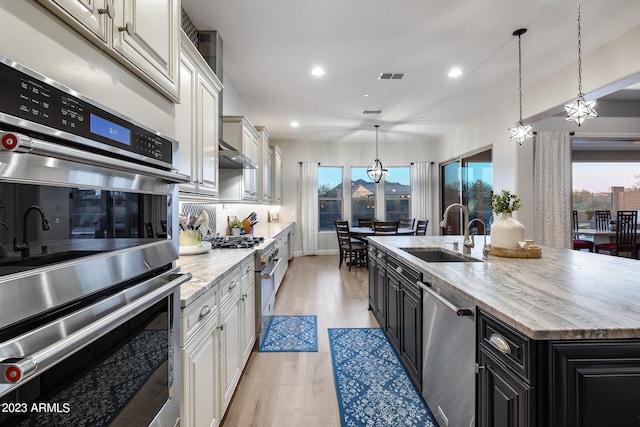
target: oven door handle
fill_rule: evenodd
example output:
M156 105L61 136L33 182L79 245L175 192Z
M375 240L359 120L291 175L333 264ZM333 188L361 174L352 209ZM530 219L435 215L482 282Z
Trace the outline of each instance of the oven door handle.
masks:
M190 272L184 274L171 274L170 281L137 299L117 309L96 321L72 333L61 340L38 351L29 356L6 359L0 362L0 383L16 384L28 377L38 368L45 369L82 348L113 329L124 321L142 312L161 298L172 293L176 287L192 279Z
M190 177L176 172L166 171L126 161L113 157L108 157L94 153L60 145L53 144L43 140L18 134L19 140L26 149L27 147L29 152L47 155L52 157L63 158L84 163L89 163L98 166L125 171L137 174L142 174L175 183L184 183L189 182Z
M279 258L271 260L267 265L266 263L265 267L261 270L261 278L264 279L269 279L274 276L275 271L282 261L283 260Z

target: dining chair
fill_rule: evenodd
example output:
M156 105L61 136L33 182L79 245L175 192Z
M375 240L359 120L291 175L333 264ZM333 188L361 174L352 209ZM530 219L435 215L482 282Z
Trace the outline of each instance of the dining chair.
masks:
M399 221L376 221L373 223L374 235L397 235L399 223Z
M615 242L610 243L598 244L594 246L596 253L600 253L601 250L608 251L612 255L619 256L621 252L630 252L632 258L638 258L637 231L637 211L617 211L617 218Z
M372 228L373 227L374 219L373 217L368 217L364 218L358 218L358 227L368 227Z
M413 229L415 224L415 218L400 218L399 221L399 228L409 228Z
M415 233L416 236L425 236L429 220L419 220L418 219L416 228Z
M595 227L597 231L605 231L609 230L610 223L611 219L611 210L597 210L594 212L595 222Z
M365 244L352 238L349 232L349 225L347 220L334 220L337 234L340 259L339 268L341 268L343 261L346 260L350 272L352 265L363 265L368 268L367 249Z
M578 214L577 210L573 210L572 229L573 227L573 249L576 250L587 249L591 252L593 252L594 246L594 242L589 240L579 239L579 231Z

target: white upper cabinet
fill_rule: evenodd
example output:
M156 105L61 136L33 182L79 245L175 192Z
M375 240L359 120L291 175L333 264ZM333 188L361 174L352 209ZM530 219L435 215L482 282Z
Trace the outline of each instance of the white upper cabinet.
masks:
M219 106L218 99L222 86L213 72L186 35L182 32L182 44L180 58L180 91L181 103L175 106L176 132L176 138L180 144L179 172L190 177L190 182L180 186L180 191L210 196L215 200L219 194L218 165Z
M255 127L258 134L258 144L257 148L259 153L258 155L259 161L262 171L258 173L258 201L261 203L267 204L271 203L271 154L269 144L269 138L270 134L267 128L263 126L257 126Z
M273 145L270 147L273 149L272 166L272 194L273 192L272 203L275 204L281 204L282 200L282 152L279 146Z
M121 63L165 96L174 101L179 100L178 81L181 12L180 0L37 0L53 12L67 23Z

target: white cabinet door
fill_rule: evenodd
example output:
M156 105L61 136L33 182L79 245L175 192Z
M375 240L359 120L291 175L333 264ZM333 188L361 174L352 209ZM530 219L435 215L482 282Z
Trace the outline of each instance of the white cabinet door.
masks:
M265 152L263 164L263 196L262 203L266 204L270 204L272 201L272 193L271 188L272 184L271 180L272 168L272 164L273 150L267 146Z
M177 88L180 39L180 25L181 19L180 0L113 0L115 11L112 32L112 48L119 53L141 73L149 77L165 90L166 94L178 100L178 92Z
M179 172L190 177L189 183L180 184L180 191L197 192L198 175L197 175L198 169L196 165L197 159L196 153L198 148L196 131L194 124L194 117L196 117L196 100L194 96L196 93L196 83L198 78L195 65L187 55L181 53L180 64L180 91L181 103L175 105L175 135L176 139L179 143Z
M241 369L241 355L240 326L240 315L238 293L236 292L235 297L231 297L221 308L221 324L222 328L221 339L221 364L222 408L223 414L227 408L240 377Z
M258 137L254 128L246 126L243 129L243 153L260 166L259 162L257 161L258 147ZM257 169L244 169L243 172L244 185L243 200L252 201L257 201Z
M104 43L108 43L110 24L110 16L115 18L115 9L113 5L105 0L38 0L44 5L55 13L78 31L90 38L96 38L98 42Z
M276 145L272 146L274 151L273 156L273 172L272 170L273 182L272 188L273 196L273 204L281 204L282 200L282 169L282 156L280 148Z
M214 427L219 425L222 414L220 410L218 365L220 342L220 331L217 325L217 315L208 321L207 325L191 343L183 349L183 394L182 398L183 414L183 425L197 427Z
M252 259L242 264L241 271L242 273L240 303L240 314L242 321L241 341L243 350L242 352L241 365L243 368L252 352L255 341L255 331L256 311L254 261Z
M198 119L196 124L198 127L198 139L200 143L201 178L199 192L208 194L217 197L218 193L218 91L211 85L207 79L200 75L198 81Z

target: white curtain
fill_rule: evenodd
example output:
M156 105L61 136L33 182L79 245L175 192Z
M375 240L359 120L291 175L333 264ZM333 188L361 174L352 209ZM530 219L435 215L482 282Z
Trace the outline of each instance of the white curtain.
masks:
M534 166L535 237L536 242L544 245L561 248L571 248L572 239L571 216L571 177L572 173L571 156L571 141L570 134L566 132L559 132L543 131L537 133L535 143Z
M303 162L300 168L301 172L301 230L303 255L316 255L319 253L318 236L318 165L316 162Z
M432 164L429 162L414 162L411 166L411 188L410 192L411 202L411 216L417 220L426 219L430 219L432 213L431 188L432 183L431 180ZM429 221L428 230L432 227L432 221Z

